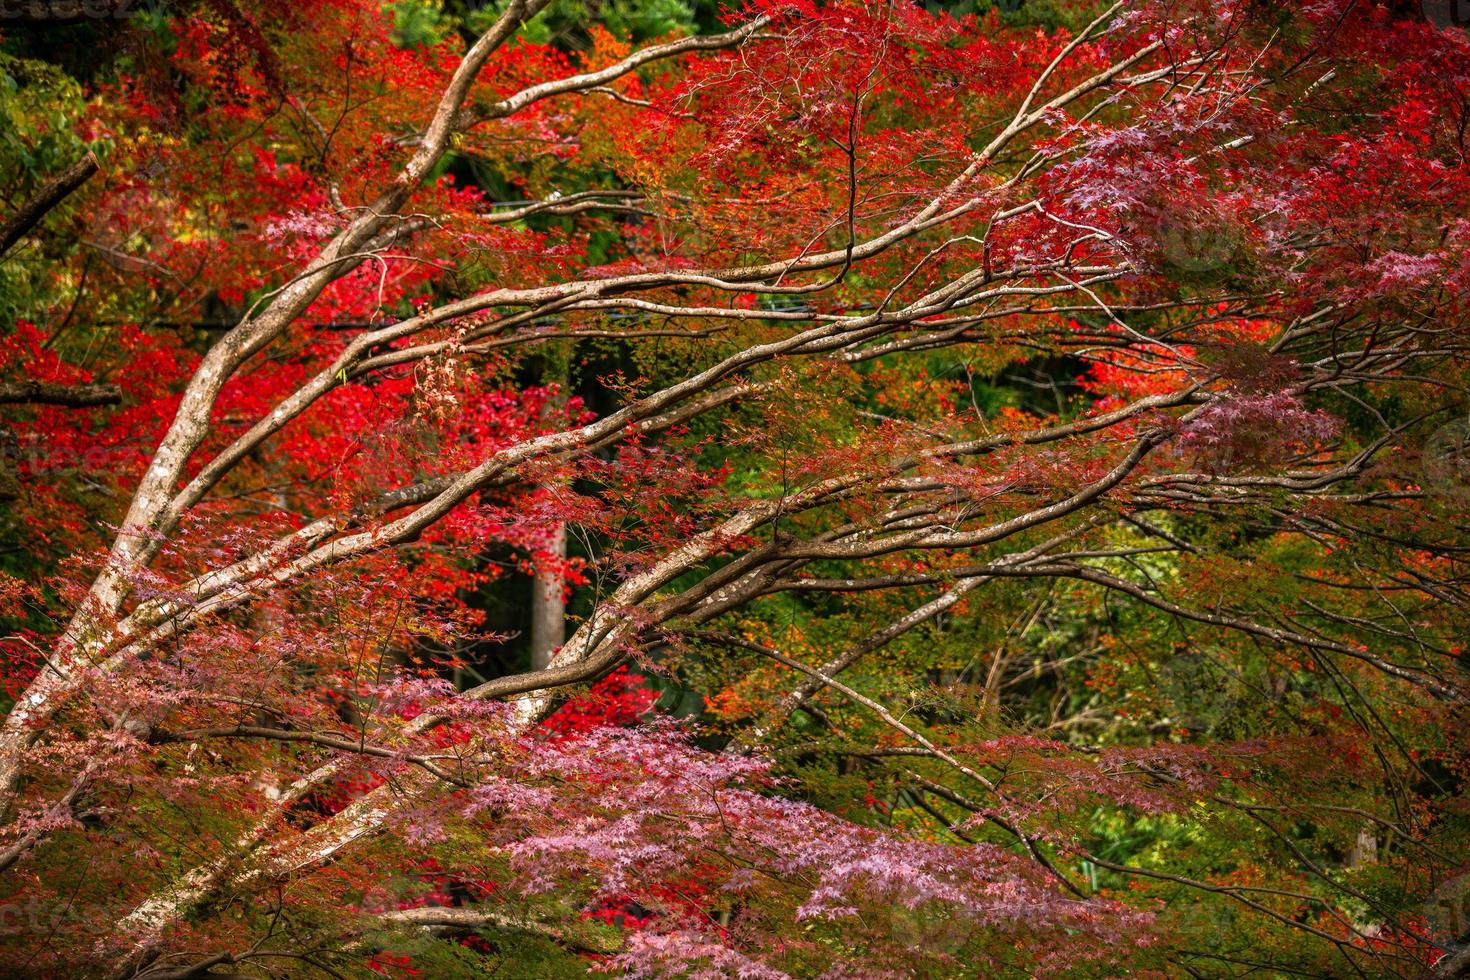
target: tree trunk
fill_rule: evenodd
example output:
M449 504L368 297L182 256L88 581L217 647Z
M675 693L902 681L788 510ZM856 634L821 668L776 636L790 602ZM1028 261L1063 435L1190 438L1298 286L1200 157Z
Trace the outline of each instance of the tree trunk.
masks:
M545 550L556 560L538 567L534 577L531 613L531 627L530 650L532 670L544 670L549 664L552 657L565 641L566 607L561 567L567 555L567 531L564 523L558 523L552 532Z

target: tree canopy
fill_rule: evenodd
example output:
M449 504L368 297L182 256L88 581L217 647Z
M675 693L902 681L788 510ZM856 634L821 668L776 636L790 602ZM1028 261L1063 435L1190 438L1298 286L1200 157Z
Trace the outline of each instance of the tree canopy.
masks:
M1470 373L1470 33L1455 4L1121 0L1117 3L629 0L0 0L0 818L0 974L45 977L742 977L1470 976L1470 654Z

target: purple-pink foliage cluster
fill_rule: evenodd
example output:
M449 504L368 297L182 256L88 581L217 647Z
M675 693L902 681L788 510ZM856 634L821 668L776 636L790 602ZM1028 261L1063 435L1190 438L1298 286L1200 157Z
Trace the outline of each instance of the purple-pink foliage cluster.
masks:
M785 977L791 962L803 963L799 975L894 977L916 955L910 938L883 926L892 911L950 922L962 936L1012 931L1032 938L1053 931L1082 946L1145 940L1149 917L1106 900L1077 898L1018 846L999 843L949 844L855 823L811 805L776 795L770 764L750 756L700 749L681 725L661 718L634 728L599 728L561 739L530 732L494 745L495 773L452 799L453 811L417 812L413 820L469 820L512 871L510 886L528 898L579 893L589 909L601 903L635 903L653 914L609 964L629 976ZM953 951L936 947L929 954L944 959Z
M1219 472L1235 470L1252 464L1279 461L1299 453L1308 452L1337 435L1340 422L1322 410L1308 410L1294 392L1282 390L1268 393L1231 392L1208 403L1180 426L1179 446L1182 451L1193 455L1204 468Z

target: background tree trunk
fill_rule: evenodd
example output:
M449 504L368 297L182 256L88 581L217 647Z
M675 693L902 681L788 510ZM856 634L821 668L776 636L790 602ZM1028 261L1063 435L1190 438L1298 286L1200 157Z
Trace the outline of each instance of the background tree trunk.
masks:
M566 635L566 608L563 569L567 555L567 529L565 523L557 523L550 531L545 549L551 561L539 563L534 575L531 606L530 647L530 666L533 671L545 670L557 650L564 644ZM566 404L570 375L570 357L566 354L550 355L542 371L542 385L556 388L556 394L545 404L545 412L549 415L558 411Z
M545 549L556 561L538 567L533 584L530 645L531 665L532 670L542 670L547 667L555 651L561 647L565 640L566 605L560 564L567 557L567 532L565 523L558 523L552 533Z

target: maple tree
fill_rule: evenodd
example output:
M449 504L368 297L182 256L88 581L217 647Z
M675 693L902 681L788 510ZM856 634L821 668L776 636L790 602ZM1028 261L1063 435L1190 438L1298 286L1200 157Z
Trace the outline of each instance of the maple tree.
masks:
M9 975L126 977L431 975L787 976L1470 975L1465 653L1470 255L1470 37L1423 6L1356 2L934 5L762 0L737 8L670 3L178 0L97 21L47 2L0 20L0 197L0 477L6 717L0 728L0 963Z

